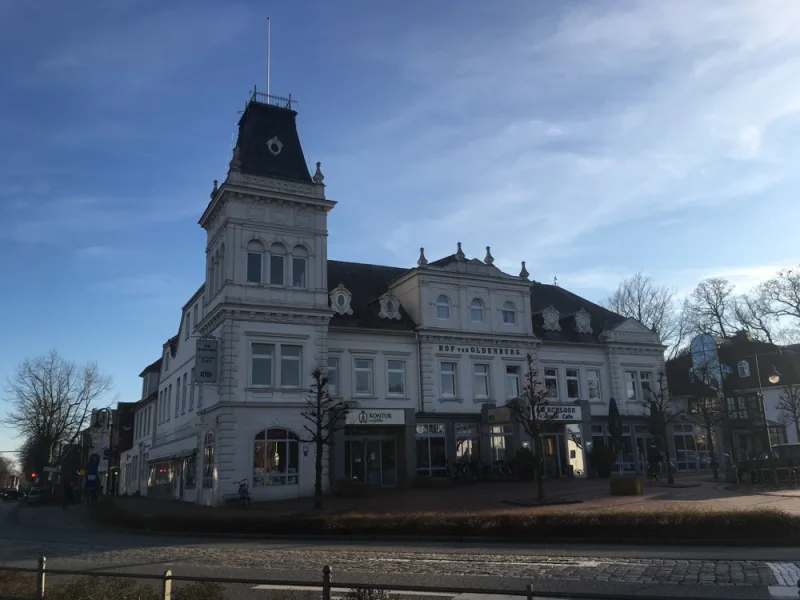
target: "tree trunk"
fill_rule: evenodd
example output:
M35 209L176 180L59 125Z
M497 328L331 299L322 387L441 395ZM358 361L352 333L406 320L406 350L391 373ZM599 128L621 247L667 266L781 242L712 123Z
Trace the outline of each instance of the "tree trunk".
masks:
M664 424L662 433L664 442L665 462L666 469L667 475L667 481L670 485L674 484L674 478L671 466L668 436L667 438L668 425Z
M800 443L800 415L798 415L798 418L794 421L796 433L797 438L797 442Z
M316 510L322 509L322 486L323 464L323 454L324 446L322 442L319 438L316 441L315 473L315 487L314 506Z
M712 430L712 425L709 419L706 419L705 425L706 429L708 443L712 466L713 477L715 480L719 478L719 468L717 460L713 435Z

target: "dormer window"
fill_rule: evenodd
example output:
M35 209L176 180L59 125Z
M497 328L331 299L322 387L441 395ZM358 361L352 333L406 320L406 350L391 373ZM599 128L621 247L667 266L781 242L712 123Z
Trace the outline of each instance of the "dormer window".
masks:
M339 284L330 294L330 300L331 306L335 313L342 315L352 315L353 313L351 306L352 295L348 289L343 286L343 284Z
M749 362L746 360L741 360L738 364L738 374L740 378L746 378L751 376L751 372Z
M471 321L474 323L480 323L484 322L484 304L480 299L476 298L471 302L470 308L471 314Z
M504 303L502 310L503 323L512 325L516 323L516 314L515 305L509 301Z
M440 295L437 299L436 305L437 315L437 319L449 320L450 316L450 302L448 298L444 295Z
M402 319L399 311L400 305L396 298L389 294L385 294L380 300L381 309L379 315L381 318L390 319Z

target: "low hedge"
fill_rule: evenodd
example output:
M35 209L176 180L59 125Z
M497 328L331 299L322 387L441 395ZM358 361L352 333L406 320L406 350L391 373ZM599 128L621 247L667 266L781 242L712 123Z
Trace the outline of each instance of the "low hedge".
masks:
M110 526L139 530L209 534L246 534L304 536L406 536L495 537L530 541L553 539L592 539L608 541L683 540L741 541L745 539L800 544L800 517L776 510L713 510L690 508L659 511L633 510L611 510L564 512L546 512L536 509L527 511L394 513L390 514L354 513L315 516L269 517L258 511L221 512L214 514L182 514L179 510L165 514L147 514L127 512L109 499L92 506L91 512L95 519Z

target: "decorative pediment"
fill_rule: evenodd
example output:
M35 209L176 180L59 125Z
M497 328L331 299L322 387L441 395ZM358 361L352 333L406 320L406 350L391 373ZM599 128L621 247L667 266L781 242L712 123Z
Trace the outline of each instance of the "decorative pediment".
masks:
M353 311L351 307L352 293L341 283L330 292L330 301L332 309L338 314L345 315L352 315Z
M581 334L590 334L593 332L591 326L591 317L586 310L582 308L574 315L576 330Z
M391 293L387 293L380 297L380 310L379 317L386 319L394 319L399 320L401 319L400 310L400 303Z
M559 320L560 316L559 312L554 306L550 306L542 311L543 323L543 329L551 331L561 331Z
M629 343L660 344L660 336L638 321L632 318L628 318L613 327L602 332L601 337L602 341Z

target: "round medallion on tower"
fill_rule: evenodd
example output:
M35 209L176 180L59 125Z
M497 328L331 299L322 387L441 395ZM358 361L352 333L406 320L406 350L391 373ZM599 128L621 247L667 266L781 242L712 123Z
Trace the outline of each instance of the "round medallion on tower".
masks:
M283 143L276 137L278 136L274 136L268 140L266 144L269 151L273 156L277 156L283 148Z

